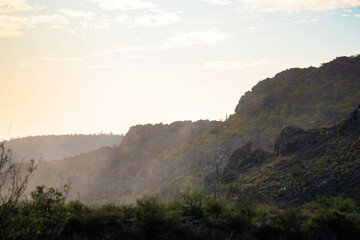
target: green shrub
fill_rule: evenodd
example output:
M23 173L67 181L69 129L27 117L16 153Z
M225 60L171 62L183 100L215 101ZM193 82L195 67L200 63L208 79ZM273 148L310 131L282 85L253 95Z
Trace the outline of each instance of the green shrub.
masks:
M182 203L183 203L182 210L183 208L183 213L185 216L189 216L197 218L201 218L204 214L204 206L203 206L206 200L206 197L204 192L198 189L192 189L194 190L190 190L184 191L180 194Z
M213 218L218 218L221 216L222 216L228 212L233 208L233 206L227 199L223 198L216 199L212 198L208 198L205 203L205 208L206 214Z

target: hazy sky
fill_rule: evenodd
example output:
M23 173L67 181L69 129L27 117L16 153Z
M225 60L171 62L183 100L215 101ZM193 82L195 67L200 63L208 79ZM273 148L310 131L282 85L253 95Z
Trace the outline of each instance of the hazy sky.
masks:
M220 119L233 112L240 96L259 81L289 67L317 66L338 56L360 54L360 0L135 0L0 0L0 139L29 135L112 132L125 133L131 125L150 123L169 123L177 120Z

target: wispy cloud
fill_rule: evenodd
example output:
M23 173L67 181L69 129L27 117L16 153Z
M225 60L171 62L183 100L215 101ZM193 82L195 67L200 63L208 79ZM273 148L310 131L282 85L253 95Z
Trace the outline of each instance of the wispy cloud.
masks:
M114 64L118 64L117 65L123 68L130 68L135 67L141 65L138 63L132 63L120 61L113 61L110 63Z
M108 69L114 67L111 65L91 65L86 67L89 69Z
M125 58L134 59L143 59L146 57L143 55L137 55L133 54L129 54L125 56L127 57Z
M293 0L289 1L279 0L237 0L242 4L245 9L264 11L285 11L290 12L307 10L308 11L320 11L333 10L341 8L346 8L360 6L360 1L358 0L298 0Z
M217 30L210 30L208 31L203 31L187 33L182 32L168 38L167 39L167 45L174 46L179 47L177 46L200 45L215 45L220 42L223 41L227 40L230 36L228 34L221 32Z
M0 0L0 13L18 12L25 11L37 10L47 8L44 6L36 5L32 5L28 4L26 0Z
M62 58L48 57L44 57L42 58L44 61L59 62L70 62L81 61L85 59L85 58L74 57L68 58Z
M156 5L148 1L138 0L89 0L87 1L98 3L99 7L100 8L104 10L120 10L125 11L143 9L153 8L157 6Z
M33 28L38 24L54 24L58 25L67 24L68 22L66 18L60 15L55 14L53 15L40 15L28 17L23 17L4 15L0 15L0 38L21 37L26 33L22 32L26 29Z
M112 19L106 16L104 17L98 18L94 18L90 17L83 19L80 23L82 27L82 28L86 29L95 30L100 30L107 29L111 27L111 21L113 21Z
M214 61L208 62L204 64L203 69L212 70L227 70L232 69L251 68L266 65L271 64L271 61L264 59L260 60L252 60L232 61L223 61L225 60Z
M115 22L123 25L127 27L136 27L140 26L151 27L164 26L180 20L179 16L177 14L164 10L157 9L143 14L142 15L133 17L128 17L130 16L126 14L122 14L118 15L115 19Z
M318 18L314 18L312 19L302 19L295 21L292 22L296 24L303 23L312 23L317 22L320 20Z
M360 14L355 14L354 17L356 17L360 18Z
M233 3L232 1L228 0L200 0L203 2L213 5L229 5Z
M164 42L160 44L141 45L137 46L113 47L109 49L98 50L94 50L94 55L98 55L98 56L111 54L123 52L145 52L164 51L177 48L194 45L215 45L219 43L228 39L231 36L225 33L216 30L211 30L207 31L201 31L197 32L185 33L181 32L167 38L166 38Z
M69 9L59 9L58 12L63 14L71 18L81 18L92 17L96 15L94 12L88 12L75 10Z

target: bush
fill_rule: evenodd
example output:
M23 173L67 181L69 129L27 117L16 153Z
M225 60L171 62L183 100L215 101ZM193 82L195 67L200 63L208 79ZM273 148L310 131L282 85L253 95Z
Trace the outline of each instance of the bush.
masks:
M207 215L213 218L218 218L225 215L228 212L233 208L233 206L227 199L223 198L216 199L212 198L208 198L205 203L205 210Z
M39 186L35 191L31 193L32 201L23 202L17 205L16 210L12 211L8 219L7 227L3 229L2 234L5 233L6 239L58 239L65 225L68 218L68 213L64 207L65 197L59 190L51 188L48 189L43 186Z
M180 194L182 203L183 203L182 210L183 208L183 213L185 216L189 216L197 218L200 218L204 216L204 206L203 206L206 200L206 197L204 192L198 189L194 189L192 190L184 191Z

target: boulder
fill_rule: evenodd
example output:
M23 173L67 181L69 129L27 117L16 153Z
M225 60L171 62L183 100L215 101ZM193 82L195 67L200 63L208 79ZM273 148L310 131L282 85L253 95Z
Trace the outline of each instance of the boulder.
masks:
M223 172L222 181L226 183L233 181L237 176L238 175L237 166L238 160L242 158L246 158L251 152L252 147L252 143L250 142L235 150L232 155L229 159L228 162L225 167Z
M275 150L278 154L279 155L286 155L294 152L298 150L304 146L308 141L309 140L307 136L305 135L305 131L302 129L296 126L287 126L285 127L284 127L281 133L277 137L275 141Z

